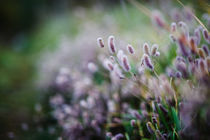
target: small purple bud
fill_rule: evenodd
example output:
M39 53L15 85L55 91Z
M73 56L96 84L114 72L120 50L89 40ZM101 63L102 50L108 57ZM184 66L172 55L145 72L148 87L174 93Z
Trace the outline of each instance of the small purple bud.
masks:
M182 61L177 61L176 64L176 69L181 72L183 77L186 78L188 77L188 73L186 64Z
M207 57L209 54L209 50L207 45L203 44L202 47L202 48L204 51Z
M127 45L127 49L130 54L134 54L135 52L133 47L129 44Z
M176 61L183 62L185 63L186 62L184 58L181 56L177 56L176 59Z
M179 39L178 42L179 49L181 52L183 56L187 57L189 54L188 49L184 44L183 39Z
M205 29L202 30L202 31L204 39L205 39L207 43L210 43L210 38L207 30Z
M174 77L175 75L175 71L173 69L169 68L168 69L167 67L166 72L169 77Z
M154 69L154 68L153 64L152 64L150 59L148 55L146 54L143 55L144 61L144 65L148 68L153 71Z
M150 55L150 48L148 44L146 43L144 43L143 46L143 52L148 55Z
M199 63L199 67L202 73L203 74L208 73L208 70L204 60L200 59Z
M192 54L196 54L197 50L195 38L191 37L189 42L191 51Z
M182 77L182 73L178 71L177 71L175 75L177 78L181 78Z
M155 56L159 57L157 56L160 56L160 52L158 50L155 55Z
M98 39L97 37L97 42L99 47L102 48L104 48L104 42L102 38L100 36Z
M128 56L124 55L122 57L122 62L123 68L126 72L130 71L131 68L127 57Z
M114 36L109 36L108 40L108 44L109 50L111 54L114 54L116 51L115 43Z
M202 48L198 48L198 52L199 56L203 59L205 59L206 56L204 50Z
M210 72L210 56L206 57L206 63L208 71Z
M200 43L201 38L200 29L198 28L197 27L194 31L194 35L196 38L196 45L199 45Z
M153 44L152 47L151 51L151 55L154 56L156 55L158 49L158 45L157 44Z
M165 22L163 18L163 17L160 12L156 11L155 10L152 14L152 20L154 24L158 27L163 28L165 27Z
M105 59L104 62L104 66L107 70L112 71L113 71L114 67L112 63L110 63L112 62L107 59Z
M184 34L187 39L188 39L189 35L189 31L188 27L186 23L182 21L181 20L178 24Z

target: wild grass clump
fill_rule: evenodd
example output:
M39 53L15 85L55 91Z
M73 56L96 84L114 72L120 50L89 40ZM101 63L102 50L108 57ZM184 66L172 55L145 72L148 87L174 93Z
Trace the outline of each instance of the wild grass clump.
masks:
M208 30L203 26L190 27L183 21L176 21L169 26L163 16L159 12L155 11L152 15L152 20L159 30L163 30L168 33L168 39L172 39L167 52L161 51L165 49L157 43L151 44L146 42L138 48L130 44L121 49L116 43L113 35L109 36L107 40L100 37L96 40L100 50L93 60L90 61L84 69L61 69L56 78L53 86L56 94L50 98L50 104L53 110L52 114L64 132L60 136L70 140L89 140L98 139L117 140L124 139L128 140L145 139L156 139L161 140L174 139L210 139L209 131L210 125L210 86L210 59L209 50L210 36ZM188 16L185 20L194 20Z

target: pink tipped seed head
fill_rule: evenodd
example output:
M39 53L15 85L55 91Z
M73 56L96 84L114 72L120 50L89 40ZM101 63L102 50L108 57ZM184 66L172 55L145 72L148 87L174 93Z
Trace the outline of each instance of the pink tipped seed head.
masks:
M210 56L206 57L206 63L208 71L210 72Z
M209 57L209 51L208 46L204 44L203 46L202 44L202 49L203 49L207 57L208 55Z
M158 50L155 55L156 56L160 56L160 52Z
M200 59L199 63L199 67L202 73L208 73L207 65L206 64L204 60Z
M210 38L207 30L205 29L203 29L202 34L203 32L203 36L207 43L210 43Z
M175 22L172 22L171 25L171 30L172 32L176 32L176 27L177 29L176 25L177 26Z
M150 55L150 48L148 44L149 43L144 43L143 46L143 52L148 55Z
M196 54L197 50L197 48L195 38L191 37L189 42L191 51L192 54Z
M130 71L131 68L127 57L128 56L124 55L122 57L122 62L123 68L126 72Z
M194 31L194 35L196 38L196 45L199 45L201 40L201 38L200 29L198 28L197 27Z
M100 37L97 39L97 43L100 48L104 48L104 42L102 38Z
M148 68L153 71L154 69L154 68L153 64L152 64L150 59L148 55L146 54L143 55L144 61L144 65Z
M111 54L114 54L116 51L115 43L114 36L109 36L108 41L109 50Z
M110 62L107 58L105 61L104 59L104 66L107 70L112 71L113 71L114 67L112 63L111 64L111 60Z
M181 29L181 30L185 35L188 39L189 36L189 31L188 27L186 23L182 21L181 20L178 24Z
M135 52L133 47L129 44L127 46L127 50L130 54L134 54Z
M198 52L199 56L203 59L205 59L206 56L204 50L202 48L198 48Z
M151 55L154 56L156 55L158 49L158 45L157 44L153 44L152 47L151 51Z
M164 28L165 26L165 22L163 18L163 17L160 12L156 11L152 13L152 20L155 25L161 28Z

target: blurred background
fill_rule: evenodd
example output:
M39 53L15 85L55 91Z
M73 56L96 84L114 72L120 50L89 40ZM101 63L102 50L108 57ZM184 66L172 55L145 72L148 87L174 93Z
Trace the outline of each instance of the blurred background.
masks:
M48 126L55 123L54 120L47 119L48 114L38 114L43 117L42 127L38 126L36 113L40 108L39 101L45 101L45 94L47 94L47 88L51 83L53 76L58 69L65 66L71 67L75 67L86 59L85 53L91 53L91 49L96 49L96 38L100 36L107 38L111 33L122 40L120 42L131 42L136 46L147 40L151 41L152 43L167 44L168 40L164 36L159 37L157 31L153 28L149 17L140 11L126 0L15 0L6 0L0 2L0 140L11 139L28 139L32 140L39 139L57 139L56 135L60 135L55 133L51 134L54 130ZM138 0L150 10L159 9L167 15L167 10L171 9L172 5L177 8L182 8L175 0ZM196 13L196 15L200 15L210 9L208 1L202 0L187 0L182 2L190 6Z

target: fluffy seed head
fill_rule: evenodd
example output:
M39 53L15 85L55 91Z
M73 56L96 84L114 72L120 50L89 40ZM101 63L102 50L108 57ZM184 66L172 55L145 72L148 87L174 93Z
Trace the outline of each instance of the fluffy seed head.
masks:
M177 27L176 28L176 24L177 23L173 22L171 24L171 31L174 32L175 32Z
M163 17L160 12L156 11L155 10L152 14L152 21L157 27L164 28L165 26L165 22L163 18Z
M184 78L188 77L188 73L186 63L182 61L177 61L176 64L176 69L181 72Z
M207 57L209 54L209 50L207 45L203 44L202 47L202 48L204 51Z
M97 43L100 48L104 48L104 42L102 38L100 37L98 38L97 39Z
M115 43L114 36L109 36L108 40L108 44L109 50L111 54L114 54L116 51Z
M179 49L183 56L187 57L189 54L188 49L185 45L185 36L181 36L183 37L179 38L178 43Z
M146 54L143 55L144 61L144 65L148 68L153 71L154 69L154 68L153 64L152 64L150 59L148 55Z
M144 43L143 46L143 52L148 55L150 55L150 48L148 44L149 43Z
M131 68L127 57L128 56L124 55L122 57L122 61L121 59L123 68L126 72L130 71Z
M208 71L210 72L210 56L206 57L206 63Z
M130 54L134 54L135 52L133 47L129 44L127 46L127 50Z
M196 38L191 37L189 42L191 51L191 53L196 54L197 50L195 39Z
M175 73L175 75L177 78L181 78L182 77L182 73L178 71Z
M202 30L202 31L204 39L209 43L210 43L210 38L207 30L205 29Z
M104 62L104 66L107 70L112 71L113 71L114 67L112 63L110 63L112 62L107 59L105 59Z
M203 49L202 48L198 48L198 53L201 58L205 59L206 55L205 57L205 53Z
M188 27L186 23L182 21L181 20L178 24L181 29L181 30L184 34L187 39L189 36L189 31Z
M160 52L158 50L155 55L156 56L160 56Z
M208 70L204 60L200 59L199 63L199 67L202 73L205 74L203 73L208 73Z
M110 61L114 63L115 61L115 60L114 56L110 56L109 59L112 60Z
M194 31L194 35L196 38L196 44L199 45L200 43L201 38L200 29L198 28L197 27Z
M151 51L151 55L154 56L156 55L158 49L158 45L157 44L153 44L152 47Z

